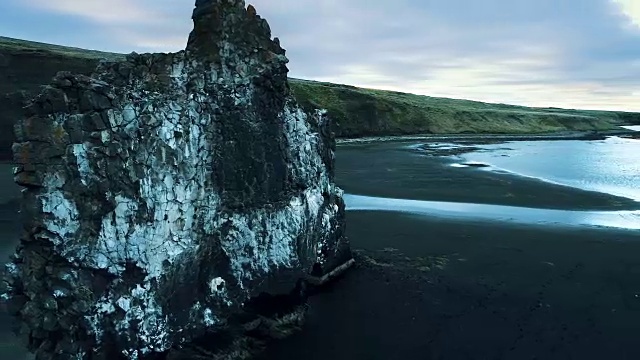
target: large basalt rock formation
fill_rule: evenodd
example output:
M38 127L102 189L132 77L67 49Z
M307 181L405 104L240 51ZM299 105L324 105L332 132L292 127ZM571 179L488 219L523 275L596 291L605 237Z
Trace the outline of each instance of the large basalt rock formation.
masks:
M16 169L15 181L25 187L23 209L25 232L13 261L8 266L6 299L9 310L18 317L31 349L43 359L84 359L145 358L207 334L233 328L248 311L246 306L267 294L278 295L295 291L308 273L320 277L350 259L349 247L344 235L344 207L341 190L333 184L334 141L324 112L304 113L289 93L285 52L271 36L268 24L240 0L198 0L193 14L194 28L185 51L172 54L132 54L123 62L102 62L92 77L61 72L27 108L29 115L16 126L17 143L13 147Z

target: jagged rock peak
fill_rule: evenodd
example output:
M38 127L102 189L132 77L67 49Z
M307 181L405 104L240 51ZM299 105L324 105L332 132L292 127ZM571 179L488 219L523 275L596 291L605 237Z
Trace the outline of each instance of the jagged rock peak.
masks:
M225 56L221 52L226 47L233 46L234 53L239 51L244 55L253 53L270 58L274 55L284 55L285 51L280 47L278 42L271 40L271 30L266 20L257 15L256 9L251 5L245 8L245 2L241 0L203 0L197 1L192 17L194 24L194 28L190 35L186 51L204 59L214 59L218 56Z
M352 258L344 231L345 209L341 191L334 182L334 140L325 111L305 112L289 93L285 53L271 37L268 25L241 1L197 1L193 17L194 25L186 50L173 54L132 54L123 62L103 62L91 77L61 72L30 104L15 128L17 142L13 146L16 182L24 186L22 208L25 231L21 243L7 269L5 298L11 313L19 319L30 349L42 360L107 360L123 357L133 360L150 358L205 335L214 344L226 334L243 334L245 321L258 311L250 307L263 294L276 297L299 293L300 280L311 274L323 277Z

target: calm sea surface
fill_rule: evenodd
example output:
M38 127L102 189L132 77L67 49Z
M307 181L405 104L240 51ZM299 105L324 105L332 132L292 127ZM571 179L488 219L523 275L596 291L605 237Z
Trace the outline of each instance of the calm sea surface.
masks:
M450 158L452 166L464 168L466 163L486 166L476 170L520 175L562 185L620 196L632 199L640 202L640 140L615 137L610 137L605 140L593 141L518 141L486 145L478 145L479 150ZM348 210L377 210L405 212L429 216L544 225L609 227L617 228L640 229L640 211L581 211L555 210L468 203L456 203L407 199L391 199L347 194L345 198ZM459 145L440 143L439 148ZM640 126L632 128L640 130Z
M462 155L461 158L466 162L480 162L491 166L484 168L489 171L505 171L582 189L602 192L625 197L640 201L640 140L611 137L605 140L595 141L523 141L479 146L482 150Z

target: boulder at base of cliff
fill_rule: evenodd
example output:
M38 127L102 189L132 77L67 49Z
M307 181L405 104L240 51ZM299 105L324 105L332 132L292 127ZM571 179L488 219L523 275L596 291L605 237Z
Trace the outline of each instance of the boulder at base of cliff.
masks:
M61 72L27 107L28 114L15 126L17 141L13 148L16 166L15 181L25 187L22 212L25 231L13 260L7 267L5 298L8 310L20 320L21 333L39 359L137 359L151 357L210 334L207 341L224 345L239 332L266 329L262 315L269 312L281 317L296 306L295 298L306 275L321 277L352 258L344 233L344 205L341 191L334 183L334 142L325 112L305 113L296 103L289 91L285 52L272 38L268 24L241 0L198 0L193 14L194 26L185 51L171 54L132 54L123 62L102 62L92 77Z

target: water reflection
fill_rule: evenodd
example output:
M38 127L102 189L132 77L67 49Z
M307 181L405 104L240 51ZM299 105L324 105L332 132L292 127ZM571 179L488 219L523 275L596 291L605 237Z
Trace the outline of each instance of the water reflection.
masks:
M487 170L500 170L559 184L582 189L607 193L640 201L640 140L610 137L605 140L591 141L526 141L508 142L507 147L503 144L477 145L480 150L458 156L465 163L484 163L492 166Z
M605 227L640 230L640 211L576 211L543 209L507 206L483 204L427 201L384 198L345 194L344 198L347 211L364 210L389 211L402 212L437 217L442 217L460 219L509 222L523 224L531 224L565 226L582 226Z

